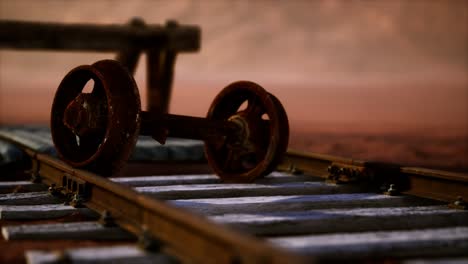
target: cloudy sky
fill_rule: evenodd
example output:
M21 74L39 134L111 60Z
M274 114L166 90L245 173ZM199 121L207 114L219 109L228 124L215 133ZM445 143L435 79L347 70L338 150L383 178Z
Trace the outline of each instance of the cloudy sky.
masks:
M196 24L202 28L202 46L200 52L178 56L171 111L185 114L204 115L212 99L220 89L235 80L246 79L258 82L277 95L284 104L293 122L341 122L371 124L468 125L468 32L468 1L280 1L101 1L40 1L0 0L0 19L9 19L74 23L126 23L132 16L140 16L148 23L159 24L173 18L184 24ZM38 121L46 121L55 88L68 70L80 64L89 64L101 58L112 58L113 54L98 53L36 52L4 51L0 52L0 123ZM144 68L142 60L136 77L140 90L144 95Z

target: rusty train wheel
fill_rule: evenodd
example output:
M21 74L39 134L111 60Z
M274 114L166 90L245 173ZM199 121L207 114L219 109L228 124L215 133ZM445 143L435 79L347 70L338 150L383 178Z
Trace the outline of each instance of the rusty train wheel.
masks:
M214 120L229 120L239 126L239 135L224 137L222 143L205 141L205 152L208 162L217 174L226 182L250 182L257 178L269 174L279 163L287 148L289 137L289 127L287 115L279 100L260 86L252 82L240 81L229 85L219 93L210 107L207 118ZM239 108L247 102L245 110Z
M70 71L64 78L57 89L52 106L51 117L51 128L52 138L59 157L67 163L75 167L87 169L102 175L107 176L114 174L123 166L133 150L139 133L141 104L138 90L134 79L122 65L116 61L110 60L103 60L90 65L79 66ZM95 81L93 89L90 93L83 92L86 83L91 80Z

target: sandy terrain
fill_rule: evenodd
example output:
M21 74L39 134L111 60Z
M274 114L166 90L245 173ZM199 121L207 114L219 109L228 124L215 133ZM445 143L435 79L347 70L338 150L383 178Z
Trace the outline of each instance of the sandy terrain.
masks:
M421 84L416 86L380 86L373 89L363 87L352 89L357 96L352 96L351 92L347 92L346 96L340 97L336 92L345 89L333 87L316 88L312 85L306 88L296 87L281 87L277 85L264 86L281 99L288 113L291 127L290 147L294 149L361 159L390 162L399 164L468 172L468 127L465 97L466 91L462 86L452 87L454 92L443 88L431 88L438 94L429 96L424 92L426 87ZM29 89L29 93L13 92L3 93L0 115L0 124L37 123L48 124L50 108L55 89ZM175 85L172 101L171 112L179 114L204 116L214 96L226 84L196 85L186 85L180 82ZM385 96L391 92L396 101L388 101ZM144 105L146 104L144 88L140 88ZM429 101L431 107L426 107ZM369 103L370 98L374 103ZM334 95L337 99L333 100Z
M389 162L407 166L413 166L461 172L468 173L468 137L466 130L446 127L436 127L424 129L412 128L395 128L364 129L351 124L327 123L318 122L305 127L303 123L292 123L289 144L290 149L308 152L320 153L364 160Z
M366 160L389 162L409 166L417 166L429 168L464 172L468 172L468 136L465 131L458 129L449 129L441 127L437 128L419 129L400 129L400 131L389 129L386 131L366 131L353 128L349 125L340 125L322 124L323 127L317 131L308 130L301 130L293 127L290 139L290 148L305 151L329 154Z

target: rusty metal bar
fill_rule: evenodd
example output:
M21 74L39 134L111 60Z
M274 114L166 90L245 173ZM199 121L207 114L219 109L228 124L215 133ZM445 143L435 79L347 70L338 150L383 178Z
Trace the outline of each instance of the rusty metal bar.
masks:
M150 49L147 54L147 110L152 113L159 114L168 113L171 93L171 89L174 76L174 64L175 66L176 53L170 50L166 50Z
M116 59L118 61L124 65L132 75L134 75L136 71L136 69L140 55L142 51L139 47L129 46L122 50L117 54ZM146 27L146 26L145 22L141 19L137 18L133 18L129 23L130 26L135 28L136 29L142 29Z
M404 177L407 181L409 188L404 192L423 197L427 197L438 200L453 202L461 197L464 201L468 201L468 175L459 173L455 173L443 171L420 168L408 167L401 167L401 177Z
M203 140L212 139L228 138L231 136L235 136L239 131L239 127L233 122L222 120L215 120L199 117L186 116L171 114L157 115L153 115L149 112L143 111L141 113L141 121L140 134L145 135L152 136L161 131L161 129L166 130L167 136L171 137L193 139Z
M174 76L174 69L177 53L169 49L150 49L147 53L147 109L150 113L159 114L168 113L169 109L169 105L172 89L171 90ZM180 26L174 21L168 21L165 27L174 29Z
M118 225L140 237L153 240L160 245L159 250L172 254L194 263L313 263L314 259L301 257L272 246L253 237L239 234L210 221L202 217L171 206L166 203L136 192L132 189L89 172L73 168L59 160L43 154L38 153L16 142L12 142L20 146L32 160L32 174L37 174L36 181L52 186L61 187L56 189L65 194L74 196L74 202L83 205L98 212L106 211ZM11 142L11 138L0 138Z
M283 161L279 166L279 169L295 172L305 172L315 176L319 176L338 183L353 182L360 182L373 183L377 187L383 184L394 184L399 192L407 194L449 202L453 202L460 198L467 202L468 198L468 175L466 174L419 168L407 167L391 164L365 161L320 154L299 152L289 149Z
M5 20L0 22L0 48L11 49L36 49L59 50L88 51L117 51L124 50L130 47L141 49L165 49L178 52L191 52L199 50L200 46L200 30L198 26L184 25L180 25L176 27L153 25L148 25L147 27L137 28L131 25L115 25L72 24L14 21Z

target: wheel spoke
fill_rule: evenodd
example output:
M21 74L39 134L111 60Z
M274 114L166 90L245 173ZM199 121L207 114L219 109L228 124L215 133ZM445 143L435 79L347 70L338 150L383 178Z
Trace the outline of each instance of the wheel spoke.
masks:
M268 147L269 139L269 133L268 135L264 135L266 136L260 141L254 142L254 148L252 151L252 152L255 156L258 164L258 162L265 159L265 155Z
M234 152L236 151L231 148L227 147L228 152L226 157L224 161L223 168L224 170L229 171L232 169L235 164L234 163L235 157Z
M98 86L99 86L98 82L95 81L93 87L92 91L91 92L92 95L96 96L100 96L100 90Z
M105 99L106 97L105 91L102 86L101 83L97 82L95 82L92 90L91 95L96 98L101 98ZM104 103L106 102L101 102Z
M261 161L261 157L259 157L255 151L251 151L243 154L241 160L242 168L248 170L253 169L259 162L260 159Z
M245 111L246 112L248 116L260 118L265 112L265 111L257 97L253 97L255 98L249 98L248 101L248 105Z
M258 123L259 128L262 133L268 133L270 132L271 122L270 120L263 120L262 118L261 122Z

